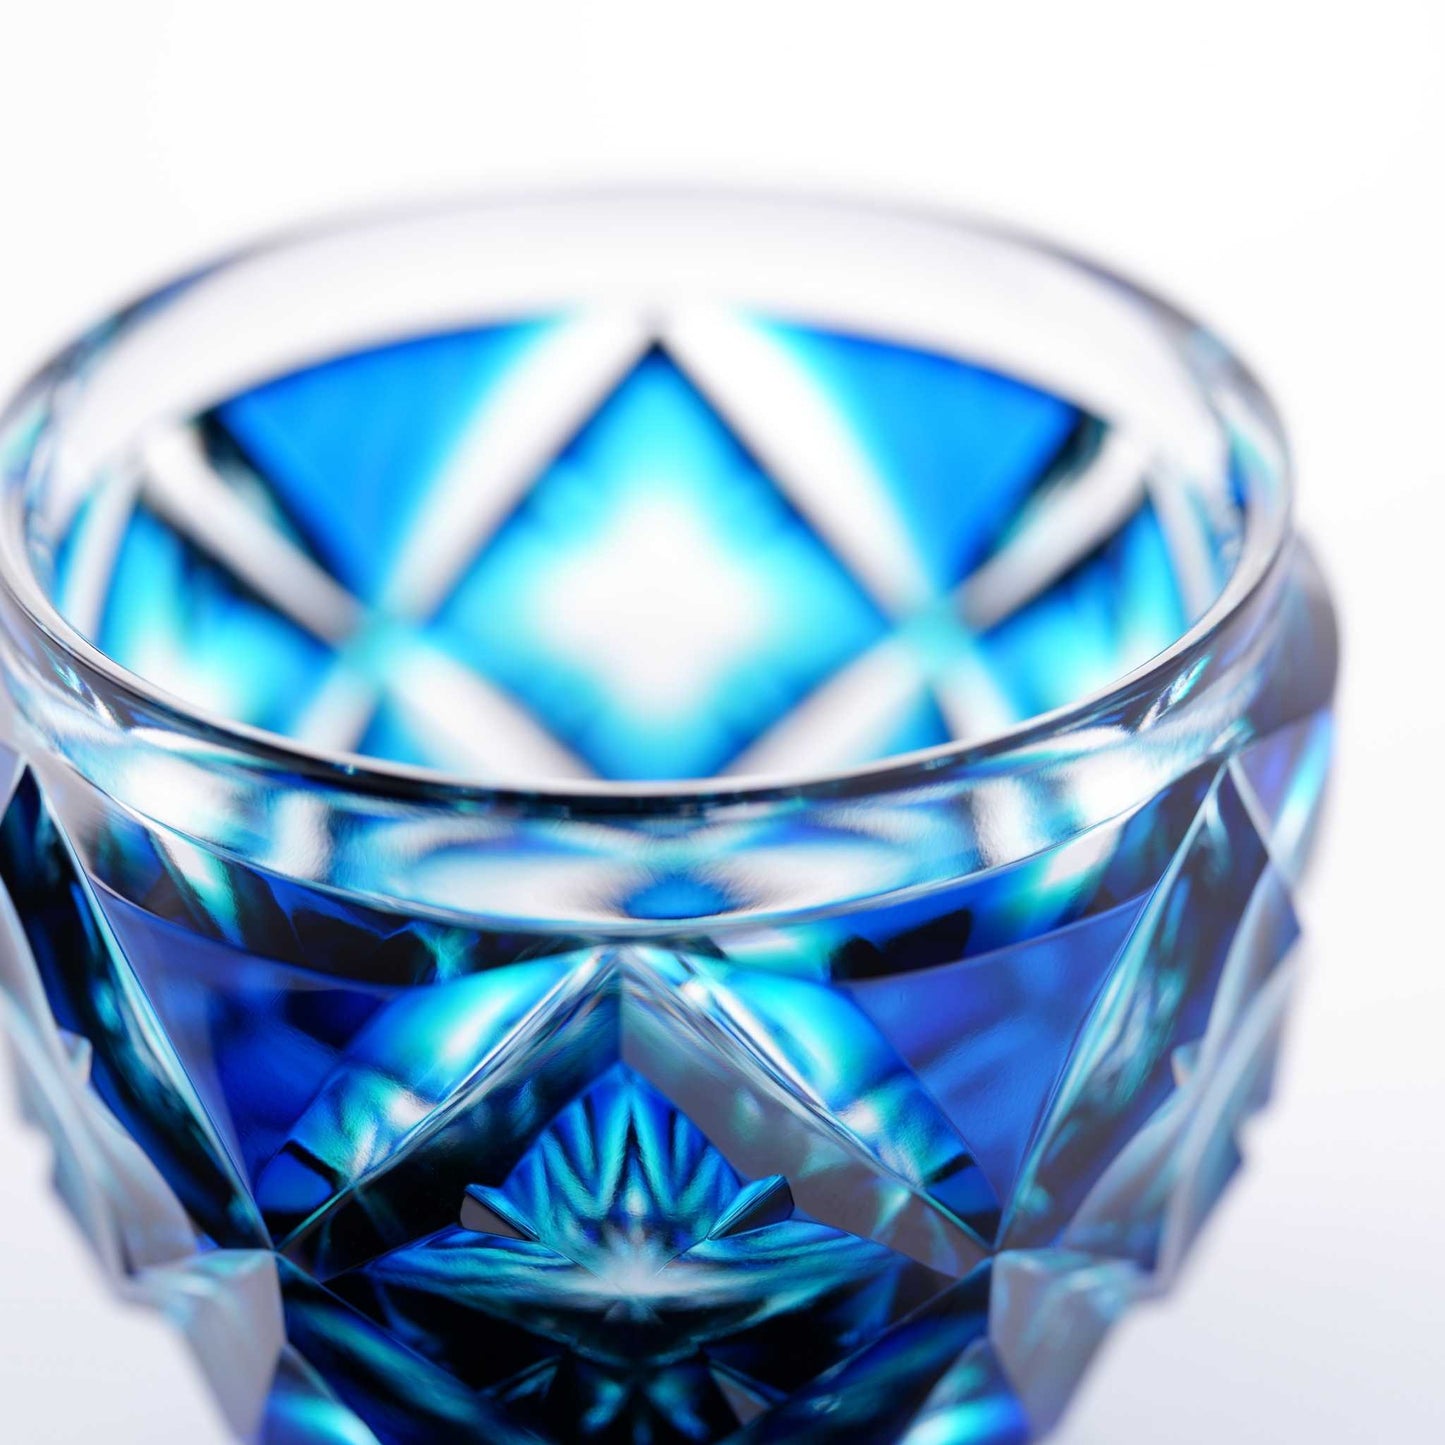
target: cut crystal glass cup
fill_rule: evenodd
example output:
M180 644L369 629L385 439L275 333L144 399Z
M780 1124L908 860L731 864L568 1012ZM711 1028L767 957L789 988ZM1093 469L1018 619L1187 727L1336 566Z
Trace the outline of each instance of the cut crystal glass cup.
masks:
M1239 1124L1267 1096L1297 930L1293 900L1326 772L1336 645L1328 599L1289 518L1289 468L1276 419L1250 376L1207 330L1132 286L1060 252L958 220L775 197L643 193L471 203L320 228L239 254L144 299L80 340L20 394L0 427L0 654L3 658L0 1004L32 1114L55 1139L57 1184L120 1287L180 1318L237 1437L270 1445L767 1442L1000 1445L1046 1434L1114 1317L1168 1281L1236 1165Z

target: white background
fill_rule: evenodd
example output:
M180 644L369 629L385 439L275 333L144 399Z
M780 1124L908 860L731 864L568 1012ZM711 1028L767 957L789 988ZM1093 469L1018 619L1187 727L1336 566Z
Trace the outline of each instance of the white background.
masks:
M117 299L252 231L335 207L494 183L649 176L779 182L960 205L1048 231L1143 277L1215 323L1252 359L1283 406L1300 460L1300 512L1333 577L1346 628L1341 750L1329 839L1305 903L1313 958L1276 1109L1250 1138L1251 1169L1223 1207L1173 1302L1137 1315L1116 1334L1061 1435L1069 1445L1445 1440L1445 953L1439 937L1445 807L1440 644L1445 563L1445 6L1434 0L1167 3L765 4L319 3L0 2L0 386ZM45 1184L46 1152L0 1098L0 1439L14 1444L217 1445L222 1436L183 1351L160 1323L112 1303Z

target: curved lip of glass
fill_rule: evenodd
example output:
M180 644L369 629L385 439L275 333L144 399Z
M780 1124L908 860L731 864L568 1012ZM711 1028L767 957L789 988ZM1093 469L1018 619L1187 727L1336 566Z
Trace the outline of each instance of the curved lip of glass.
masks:
M1219 343L1221 357L1264 404L1282 453L1279 505L1263 520L1249 510L1241 552L1224 587L1200 617L1167 648L1093 693L984 737L903 752L849 768L803 773L631 781L589 779L493 781L347 751L321 749L189 704L124 667L72 628L44 591L23 541L23 517L0 520L0 593L19 609L21 623L89 678L83 685L67 677L60 685L73 696L89 693L93 683L183 736L232 750L260 776L284 771L340 790L460 805L508 802L566 812L633 811L656 817L693 815L708 804L738 805L843 792L891 792L926 783L942 769L990 763L1086 724L1132 694L1169 685L1263 587L1279 565L1292 532L1293 472L1286 441L1263 387L1232 349ZM70 375L74 360L93 341L192 282L303 242L405 217L419 218L517 201L706 200L726 205L785 202L826 207L842 220L859 213L925 223L993 239L1061 261L1099 285L1119 290L1185 329L1215 337L1190 313L1099 263L1026 230L959 211L777 189L669 185L488 192L430 203L374 207L274 231L172 278L122 306L44 364L8 399L0 425L12 419L19 403ZM23 488L11 486L6 509L24 511Z

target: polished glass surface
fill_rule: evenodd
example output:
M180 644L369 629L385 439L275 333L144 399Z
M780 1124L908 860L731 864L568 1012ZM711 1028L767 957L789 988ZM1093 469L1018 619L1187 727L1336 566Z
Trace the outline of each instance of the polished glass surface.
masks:
M1288 520L1288 466L1270 409L1227 350L1183 316L1066 256L956 222L781 200L645 195L474 205L313 233L227 261L147 300L82 341L20 396L5 420L0 609L8 701L0 985L32 1112L57 1140L58 1183L121 1287L180 1319L238 1436L268 1445L845 1441L1002 1445L1046 1434L1111 1321L1168 1281L1238 1162L1238 1126L1267 1096L1298 931L1293 902L1328 764L1335 639L1327 598Z

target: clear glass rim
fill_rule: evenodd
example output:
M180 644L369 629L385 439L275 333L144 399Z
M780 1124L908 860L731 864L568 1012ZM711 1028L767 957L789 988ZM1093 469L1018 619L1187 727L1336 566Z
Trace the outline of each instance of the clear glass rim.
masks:
M17 392L0 416L0 429L8 430L30 400L72 379L94 345L193 283L301 244L391 222L486 210L519 201L587 206L591 201L706 202L726 206L779 205L823 210L841 222L863 214L987 239L1055 260L1095 284L1124 294L1182 335L1208 337L1213 358L1264 421L1279 452L1278 496L1270 508L1249 507L1243 545L1226 584L1200 617L1166 649L1106 685L1062 707L1032 716L981 738L918 749L846 769L640 782L586 779L497 782L361 754L321 749L185 703L119 664L68 624L45 592L24 543L25 486L8 485L0 537L0 596L9 625L65 659L72 672L60 685L94 715L97 697L144 715L158 727L225 753L258 776L294 775L340 791L462 807L499 803L563 813L629 812L655 817L694 815L704 806L895 791L925 784L939 773L981 765L1002 772L1007 757L1082 728L1141 694L1166 692L1172 680L1189 671L1222 629L1264 590L1280 567L1292 534L1293 469L1282 428L1267 394L1246 364L1188 312L1105 266L1019 228L962 212L824 194L728 187L622 186L471 194L425 204L374 207L278 230L231 250L141 295L42 366Z

